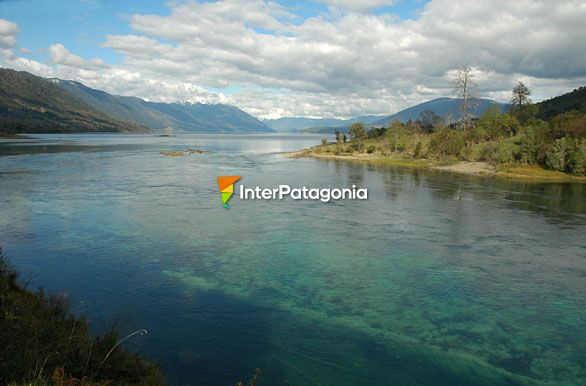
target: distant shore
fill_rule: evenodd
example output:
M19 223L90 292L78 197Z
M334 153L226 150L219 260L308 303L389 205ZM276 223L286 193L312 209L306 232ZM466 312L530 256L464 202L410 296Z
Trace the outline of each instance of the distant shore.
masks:
M30 139L34 138L27 135L15 133L12 133L0 132L0 139Z
M286 157L291 158L311 158L329 160L338 160L354 162L385 163L385 164L405 167L444 171L468 175L487 176L539 182L575 182L586 183L586 177L578 176L574 176L560 172L543 169L539 166L518 164L506 164L494 166L486 162L452 161L438 161L427 159L415 159L395 157L376 154L357 153L340 155L317 153L314 147L297 151L281 153Z

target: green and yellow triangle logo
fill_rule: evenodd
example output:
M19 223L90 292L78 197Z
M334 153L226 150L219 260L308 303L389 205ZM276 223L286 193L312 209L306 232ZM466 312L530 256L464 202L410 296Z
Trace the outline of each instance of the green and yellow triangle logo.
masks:
M238 181L242 177L238 176L217 176L218 182L219 190L221 194L222 206L225 208L230 208L228 202L232 196L234 192L234 183Z

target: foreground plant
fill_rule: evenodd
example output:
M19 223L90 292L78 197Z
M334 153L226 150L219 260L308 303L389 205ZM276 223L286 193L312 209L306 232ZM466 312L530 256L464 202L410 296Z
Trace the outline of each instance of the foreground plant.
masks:
M119 346L124 340L120 340L116 331L111 330L98 337L93 335L86 319L71 314L66 298L61 295L47 294L41 289L33 293L18 282L18 276L0 249L0 343L0 384L59 385L166 385L165 377L156 364L124 349ZM143 329L124 338L142 333Z

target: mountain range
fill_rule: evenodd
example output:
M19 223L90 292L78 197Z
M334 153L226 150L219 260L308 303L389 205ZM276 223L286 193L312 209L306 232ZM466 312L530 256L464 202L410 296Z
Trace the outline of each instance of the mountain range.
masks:
M61 87L96 109L106 114L128 121L135 122L148 127L157 132L178 133L185 132L214 133L263 132L274 131L259 120L234 106L221 104L184 103L170 103L150 102L134 97L118 96L109 94L105 92L89 88L78 82L72 81L55 80Z
M455 121L460 119L460 99L438 98L408 108L388 116L367 115L348 119L290 117L261 121L234 106L221 104L183 103L164 103L147 101L134 97L112 95L106 92L90 88L76 81L42 78L26 72L0 68L0 132L13 133L72 132L142 132L173 133L219 133L298 132L330 133L338 130L345 131L353 122L361 122L370 127L386 126L393 120L405 121L418 119L423 111L430 110L446 120ZM580 87L572 92L534 104L537 118L549 119L562 112L572 110L586 111L586 87ZM479 116L490 107L496 106L505 112L509 105L486 99L478 99L475 107L471 111L472 115Z
M391 115L381 116L363 116L351 119L344 120L338 119L309 119L305 118L289 117L266 121L267 125L276 131L295 131L321 133L328 133L337 130L345 131L352 123L361 122L368 126L376 127L387 126L391 121L396 120L403 122L420 118L422 112L426 110L430 110L445 119L455 121L460 119L461 114L459 110L461 103L461 99L447 98L437 98L408 108ZM471 113L476 116L479 116L490 107L497 106L503 111L507 108L507 105L488 99L477 99L475 107L471 109Z
M264 123L266 124L272 129L278 132L292 132L310 128L333 127L349 126L353 123L358 122L369 124L385 117L384 116L368 115L358 117L349 119L321 118L289 117L284 117L276 119L265 120Z
M394 114L372 122L372 126L387 126L391 121L398 120L402 122L406 122L410 119L415 120L421 117L421 113L426 110L430 110L445 120L458 121L461 117L460 107L463 100L454 98L437 98L408 108ZM507 108L508 104L503 104L492 100L479 98L475 100L475 104L470 110L471 115L478 117L489 108L495 106L499 107L503 111Z
M162 103L145 101L139 98L112 95L102 91L90 88L78 82L58 79L45 79L26 72L0 68L0 131L17 133L22 132L145 132L153 131L163 133L238 133L273 132L268 126L235 106L220 104L183 103Z

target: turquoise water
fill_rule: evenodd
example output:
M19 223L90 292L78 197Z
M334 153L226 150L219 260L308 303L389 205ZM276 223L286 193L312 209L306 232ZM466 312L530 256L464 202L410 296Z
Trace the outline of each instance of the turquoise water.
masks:
M174 137L69 135L44 137L40 142L0 144L0 242L30 285L69 293L74 310L87 316L99 332L115 323L124 333L147 328L149 335L132 340L128 346L160 362L174 384L231 385L248 377L258 367L264 369L258 385L580 385L586 383L586 184L536 184L359 163L284 158L277 153L319 144L321 136L228 136L198 135ZM276 186L285 183L293 186L368 187L368 201L241 201L233 197L230 211L222 208L215 178L219 175L241 175L244 185ZM161 156L159 151L204 148L211 153L176 157Z

